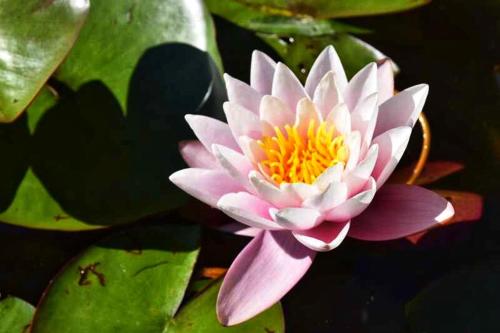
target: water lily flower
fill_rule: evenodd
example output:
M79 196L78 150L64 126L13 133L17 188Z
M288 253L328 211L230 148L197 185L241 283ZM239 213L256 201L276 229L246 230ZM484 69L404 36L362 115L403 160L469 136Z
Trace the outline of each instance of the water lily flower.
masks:
M223 325L238 324L260 313L280 300L303 276L311 265L317 251L328 251L338 247L347 236L362 240L379 241L401 238L432 227L452 217L455 211L447 200L435 193L422 187L399 184L384 184L395 168L406 149L412 129L418 118L428 93L428 86L424 84L413 86L393 96L394 83L390 60L378 66L374 63L369 64L348 81L340 60L334 48L330 46L321 53L312 67L304 86L285 64L275 62L265 54L255 50L252 57L250 86L226 74L225 79L229 101L223 105L228 124L202 115L187 115L186 119L199 140L181 143L181 153L190 168L175 172L170 178L178 187L207 204L220 210L244 226L238 233L255 235L237 257L227 272L218 297L216 314Z

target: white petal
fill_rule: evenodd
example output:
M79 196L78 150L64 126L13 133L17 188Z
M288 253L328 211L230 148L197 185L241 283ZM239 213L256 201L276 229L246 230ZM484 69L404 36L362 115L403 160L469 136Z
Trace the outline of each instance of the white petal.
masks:
M337 84L341 92L345 91L347 84L347 78L344 69L340 60L333 46L328 46L322 51L314 63L308 76L305 84L306 90L310 96L312 96L318 84L327 72L331 71L336 74L337 80Z
M291 110L295 110L297 104L299 100L303 98L308 96L300 82L290 69L281 63L277 63L276 70L273 79L272 95L282 100Z
M260 101L263 95L251 87L247 84L239 80L234 78L227 74L224 74L224 77L229 101L240 105L258 115Z
M343 102L343 98L342 93L338 87L336 82L336 78L334 73L330 71L322 78L314 92L313 100L316 105L321 113L323 118L325 119L327 115L334 107Z
M322 221L322 214L318 211L314 209L306 208L295 207L291 208L285 208L280 210L276 213L275 218L276 222L286 229L295 230L305 230L310 229L319 225Z
M358 103L368 96L372 94L377 92L377 67L375 63L370 63L362 69L352 78L347 87L344 95L345 101L349 109L349 110L353 111L356 107Z
M260 120L258 116L247 109L238 104L230 102L225 102L223 106L229 126L235 138L242 136L247 136L253 138L260 138L262 132Z
M266 95L271 94L272 90L273 78L275 70L276 64L270 57L263 53L259 51L255 50L252 54L251 68L250 81L252 87L259 92Z
M276 126L282 128L288 124L290 125L294 123L295 119L295 114L279 99L271 95L267 95L262 98L260 106L260 119L268 123L272 126Z

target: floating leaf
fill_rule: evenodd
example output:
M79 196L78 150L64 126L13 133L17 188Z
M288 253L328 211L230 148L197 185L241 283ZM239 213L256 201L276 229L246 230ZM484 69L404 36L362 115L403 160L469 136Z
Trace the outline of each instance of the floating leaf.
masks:
M27 0L23 1L9 0L0 0L0 122L10 122L17 118L34 97L70 50L86 17L89 6L88 0L58 0L54 1L38 0Z
M358 71L370 62L377 61L387 58L384 54L365 42L348 34L339 33L323 36L319 36L312 38L305 36L298 35L282 37L272 34L265 34L259 33L258 36L268 43L284 60L287 65L301 78L305 78L314 61L322 50L329 45L333 45L338 53L348 77L351 77Z
M94 0L87 21L78 41L65 63L58 69L52 89L45 89L27 111L27 115L8 125L0 126L0 144L4 157L0 170L0 221L35 228L63 230L82 230L99 228L129 222L175 208L184 202L186 196L167 179L170 174L184 166L177 147L179 140L191 138L192 134L184 119L185 113L198 113L216 116L222 112L220 106L225 95L222 80L212 58L219 62L211 19L200 1L183 2L174 0L147 2Z
M205 2L212 13L220 16L244 28L259 32L281 34L287 35L292 34L299 34L309 36L314 36L330 34L338 32L363 33L368 33L371 31L344 23L326 19L315 19L311 17L290 16L274 15L247 5L239 1L234 1L206 0Z
M8 297L0 301L0 333L25 333L29 327L33 316L34 311L34 307L28 303L20 299L13 297Z
M119 332L163 333L210 332L265 332L266 328L277 333L283 332L283 318L280 304L278 304L257 317L239 326L225 328L218 323L215 313L215 303L220 284L216 283L205 289L177 313L186 291L199 250L199 228L195 226L166 225L157 227L147 227L125 231L111 236L86 250L82 255L71 262L54 280L47 290L39 305L33 321L32 333L36 333L69 331L73 333L94 332L104 333Z
M219 0L224 6L230 6L235 2L243 3L246 6L270 15L295 16L308 16L324 18L337 17L346 17L372 15L382 14L407 10L427 4L431 0L379 0L375 1L371 0L337 0L333 1L329 0L263 0Z

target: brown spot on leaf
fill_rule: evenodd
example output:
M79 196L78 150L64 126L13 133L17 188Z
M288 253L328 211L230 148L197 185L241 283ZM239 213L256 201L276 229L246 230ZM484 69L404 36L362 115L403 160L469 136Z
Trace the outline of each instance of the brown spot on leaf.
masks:
M84 267L79 266L79 270L80 278L78 282L79 286L86 286L91 284L91 281L88 280L89 274L91 273L97 277L101 286L105 286L106 283L105 276L103 273L97 271L97 266L101 264L98 262L88 265Z
M266 327L265 329L264 327L265 332L268 333L275 333L275 331L270 329Z
M69 219L70 217L65 215L59 214L53 217L56 222L58 222L65 219Z

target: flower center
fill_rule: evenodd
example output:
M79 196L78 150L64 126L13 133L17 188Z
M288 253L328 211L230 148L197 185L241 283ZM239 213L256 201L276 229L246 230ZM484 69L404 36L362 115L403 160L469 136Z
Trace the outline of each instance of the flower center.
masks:
M284 132L278 127L274 127L275 135L271 136L264 136L258 143L265 153L266 157L258 163L261 170L265 173L277 184L286 183L295 183L299 182L311 184L328 168L338 163L345 164L348 158L348 150L344 142L344 137L341 135L334 136L335 132L335 127L324 122L321 122L318 127L315 120L310 120L305 136L300 134L297 126L285 125Z

